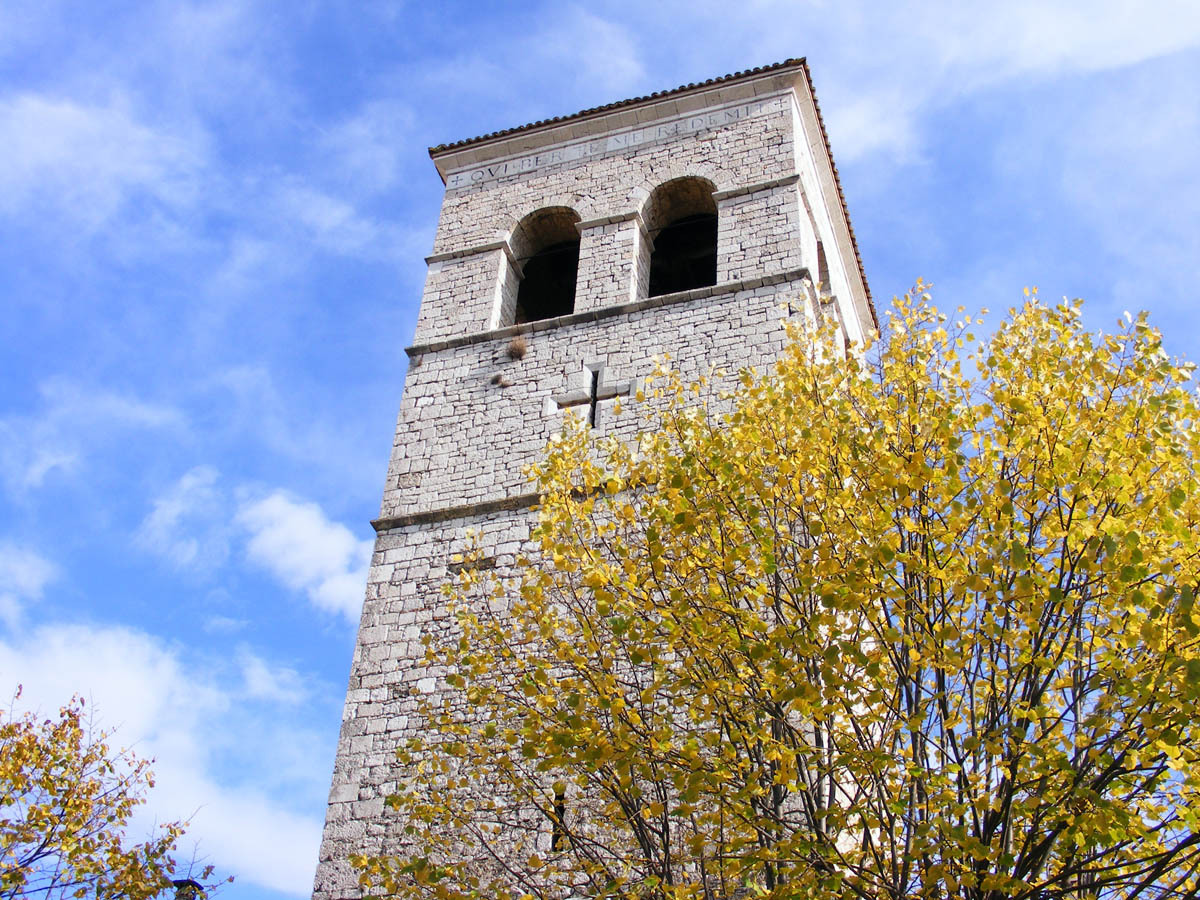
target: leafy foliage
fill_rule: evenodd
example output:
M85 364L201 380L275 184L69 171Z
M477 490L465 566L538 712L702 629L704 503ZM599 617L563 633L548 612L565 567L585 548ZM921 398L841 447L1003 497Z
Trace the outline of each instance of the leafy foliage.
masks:
M141 900L171 889L172 852L185 827L180 822L162 825L155 836L139 845L126 842L122 834L145 789L154 786L148 762L127 751L111 753L104 734L92 735L81 698L75 698L59 712L57 720L38 721L32 714L17 716L0 710L0 898L129 898Z
M392 802L407 825L407 848L396 856L355 858L365 886L406 897L903 898L1195 897L1200 859L1200 637L1196 397L1188 390L1191 369L1169 359L1144 314L1103 335L1082 329L1078 302L1049 309L1034 294L984 341L974 339L970 315L951 324L919 291L896 301L888 337L864 356L843 355L832 331L793 330L791 344L770 373L745 372L728 396L662 372L644 401L645 428L635 443L599 440L581 423L570 424L535 473L543 496L534 554L510 581L467 570L451 591L458 637L430 643L426 662L446 686L426 704L424 734L401 749L402 780Z

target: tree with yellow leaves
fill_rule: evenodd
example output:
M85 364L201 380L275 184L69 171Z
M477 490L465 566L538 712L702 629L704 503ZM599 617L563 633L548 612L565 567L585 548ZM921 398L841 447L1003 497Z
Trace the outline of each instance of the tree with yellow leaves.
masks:
M371 890L411 898L864 898L1194 898L1200 864L1200 490L1196 470L1200 420L1189 367L1172 360L1143 314L1107 334L1085 331L1078 302L1049 308L1033 294L986 339L976 340L970 315L951 323L919 287L895 303L888 335L866 353L845 355L831 330L793 331L791 344L771 372L744 372L725 394L661 373L638 407L646 424L636 442L597 439L582 423L570 423L535 473L543 497L533 552L510 579L467 568L450 591L460 639L428 646L427 663L446 685L425 708L425 732L400 750L399 789L391 800L407 830L402 853L353 859Z
M110 752L104 733L93 734L81 699L75 698L53 719L39 720L32 714L17 715L0 710L0 898L81 898L146 900L172 888L172 853L185 828L180 822L159 826L157 834L140 844L125 841L124 830L136 807L144 801L144 790L154 785L148 762L127 751Z

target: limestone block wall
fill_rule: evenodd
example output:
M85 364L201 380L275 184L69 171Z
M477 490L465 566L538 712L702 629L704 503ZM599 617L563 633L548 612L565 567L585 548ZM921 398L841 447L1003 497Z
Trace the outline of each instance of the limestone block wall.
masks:
M696 133L690 133L595 158L587 158L459 187L448 186L433 250L434 255L491 243L509 232L529 212L552 205L573 208L585 222L637 210L653 188L671 179L694 174L710 179L719 191L754 184L794 174L793 119L788 99L782 95L756 114Z
M786 97L778 97L766 111L705 132L701 141L690 135L612 155L448 190L440 220L415 338L418 344L457 334L481 332L510 323L517 281L512 254L496 249L525 215L548 206L565 206L581 216L580 281L576 296L576 310L625 302L645 295L646 286L634 221L654 188L675 178L693 175L710 179L720 191L733 191L794 175L793 120ZM759 221L759 227L725 237L736 241L741 261L760 253L766 260L778 255L777 238L782 233ZM798 252L773 271L814 265L816 260L800 260ZM741 229L745 215L730 226ZM778 214L767 205L767 216ZM770 271L759 266L754 274Z
M463 550L468 530L476 531L481 555L493 558L498 569L511 568L527 544L537 513L529 508L487 509L531 490L522 468L537 459L564 416L553 400L590 383L587 366L601 365L610 380L634 383L652 370L654 357L670 352L673 366L689 379L724 369L729 387L741 368L769 366L785 345L784 321L791 316L811 315L816 294L806 274L794 273L789 277L756 279L731 290L700 289L594 321L589 318L531 333L523 359L509 359L505 337L425 351L407 376L383 516L402 518L377 536L349 684L314 898L327 900L359 896L347 858L351 853L384 851L397 846L402 828L383 803L397 787L396 750L420 726L414 716L419 696L440 690L442 685L419 664L424 636L442 640L454 627L439 590L455 555ZM637 401L627 397L618 416L609 402L602 405L596 425L602 432L632 437L637 428ZM443 520L447 508L459 511Z
M637 222L638 226L635 238L635 250L636 256L634 266L634 296L639 298L648 296L653 244L645 229L644 223L640 218Z
M442 638L453 628L439 590L470 529L478 532L482 552L500 568L512 567L536 519L525 468L536 460L569 411L588 417L602 433L631 438L637 426L636 386L664 353L686 378L770 365L784 346L786 318L836 310L853 340L861 336L863 318L850 306L845 246L828 261L834 297L816 297L817 243L836 241L827 165L813 163L822 136L790 90L755 86L694 96L666 118L662 101L557 130L556 144L534 131L532 155L492 160L495 144L454 159L474 159L476 167L442 171L448 182L403 391L345 709L314 895L315 900L344 900L361 896L347 862L349 854L395 848L403 824L392 819L383 801L397 786L395 750L415 729L418 698L442 687L420 664L422 637ZM655 187L688 175L708 180L718 209L718 284L653 299L647 296L653 235L647 232L646 213ZM522 325L512 324L521 270L510 240L518 221L549 207L565 207L578 216L580 252L574 313ZM614 396L622 395L623 415L614 415Z
M536 514L527 509L430 524L420 523L382 533L377 538L359 631L359 641L351 673L314 891L314 900L338 900L362 896L347 858L354 853L377 853L396 846L402 826L387 810L383 801L398 786L396 752L401 742L412 734L420 695L437 687L414 661L423 653L422 636L428 634L437 639L447 635L452 627L438 587L447 577L452 558L464 548L468 529L475 529L486 552L495 557L497 566L512 566L528 537Z
M795 154L794 166L799 178L802 199L815 233L813 241L820 240L824 246L828 270L828 283L822 285L822 290L836 297L837 314L850 341L861 343L873 325L867 315L867 309L856 308L852 299L849 267L858 263L851 256L852 248L837 240L834 219L841 216L840 203L833 184L822 180L814 159L818 137L810 126L808 140L795 140L791 146ZM804 133L803 116L799 104L792 104L791 113L794 118L794 130L797 135ZM808 255L810 269L816 274L817 268L816 258Z
M577 380L588 366L602 366L601 386L646 375L656 354L670 353L676 367L691 378L707 373L710 368L738 368L767 362L782 348L781 319L787 316L787 301L799 310L812 290L807 274L796 271L648 300L646 305L596 320L586 313L524 329L525 355L519 359L509 357L510 333L414 353L407 374L381 513L384 518L488 501L530 491L522 469L539 457L549 437L561 427L564 413L558 402L579 388ZM602 430L620 426L607 413L610 402L601 402L597 424Z
M499 280L502 264L508 260L501 244L493 244L491 248L448 258L431 257L432 261L428 265L423 297L416 329L416 340L422 342L488 329L500 292Z
M815 253L805 254L803 249L812 229L807 216L801 216L801 201L795 178L790 178L756 190L718 193L718 255L717 282L736 280L752 273L785 271L806 266L816 271Z

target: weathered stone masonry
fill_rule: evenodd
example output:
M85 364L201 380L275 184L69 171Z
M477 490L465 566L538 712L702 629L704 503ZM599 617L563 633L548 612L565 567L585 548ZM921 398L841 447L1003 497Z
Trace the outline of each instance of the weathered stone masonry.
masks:
M448 627L439 588L470 529L499 569L513 566L536 516L523 468L538 458L569 406L586 413L594 406L597 428L619 436L632 433L634 416L613 416L611 394L624 394L626 404L656 357L667 353L686 377L768 364L783 347L785 318L822 311L836 316L850 341L860 340L873 325L871 306L803 60L790 62L430 151L447 187L406 376L350 680L314 894L320 900L360 896L346 859L351 853L387 850L400 828L384 808L384 799L396 786L395 748L410 734L418 696L440 688L418 665L422 636ZM646 296L654 237L671 217L669 184L679 180L710 194L717 216L716 283L659 297ZM524 260L536 250L517 225L548 207L569 210L580 238L573 313L518 325L511 320ZM828 284L817 285L819 246L827 262ZM524 355L509 353L517 335L525 344Z

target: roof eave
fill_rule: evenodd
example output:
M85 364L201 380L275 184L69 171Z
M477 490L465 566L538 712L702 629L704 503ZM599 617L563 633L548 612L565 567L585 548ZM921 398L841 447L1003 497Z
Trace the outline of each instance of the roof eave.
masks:
M607 118L624 116L659 105L664 107L689 97L701 97L708 94L763 80L784 80L790 70L807 77L807 62L801 57L712 79L584 110L568 115L539 121L447 144L430 147L428 151L445 183L448 172L461 167L459 162L472 151L473 161L483 158L495 158L573 139L576 135L571 133L582 124L592 124ZM601 126L597 131L606 130L609 126Z

